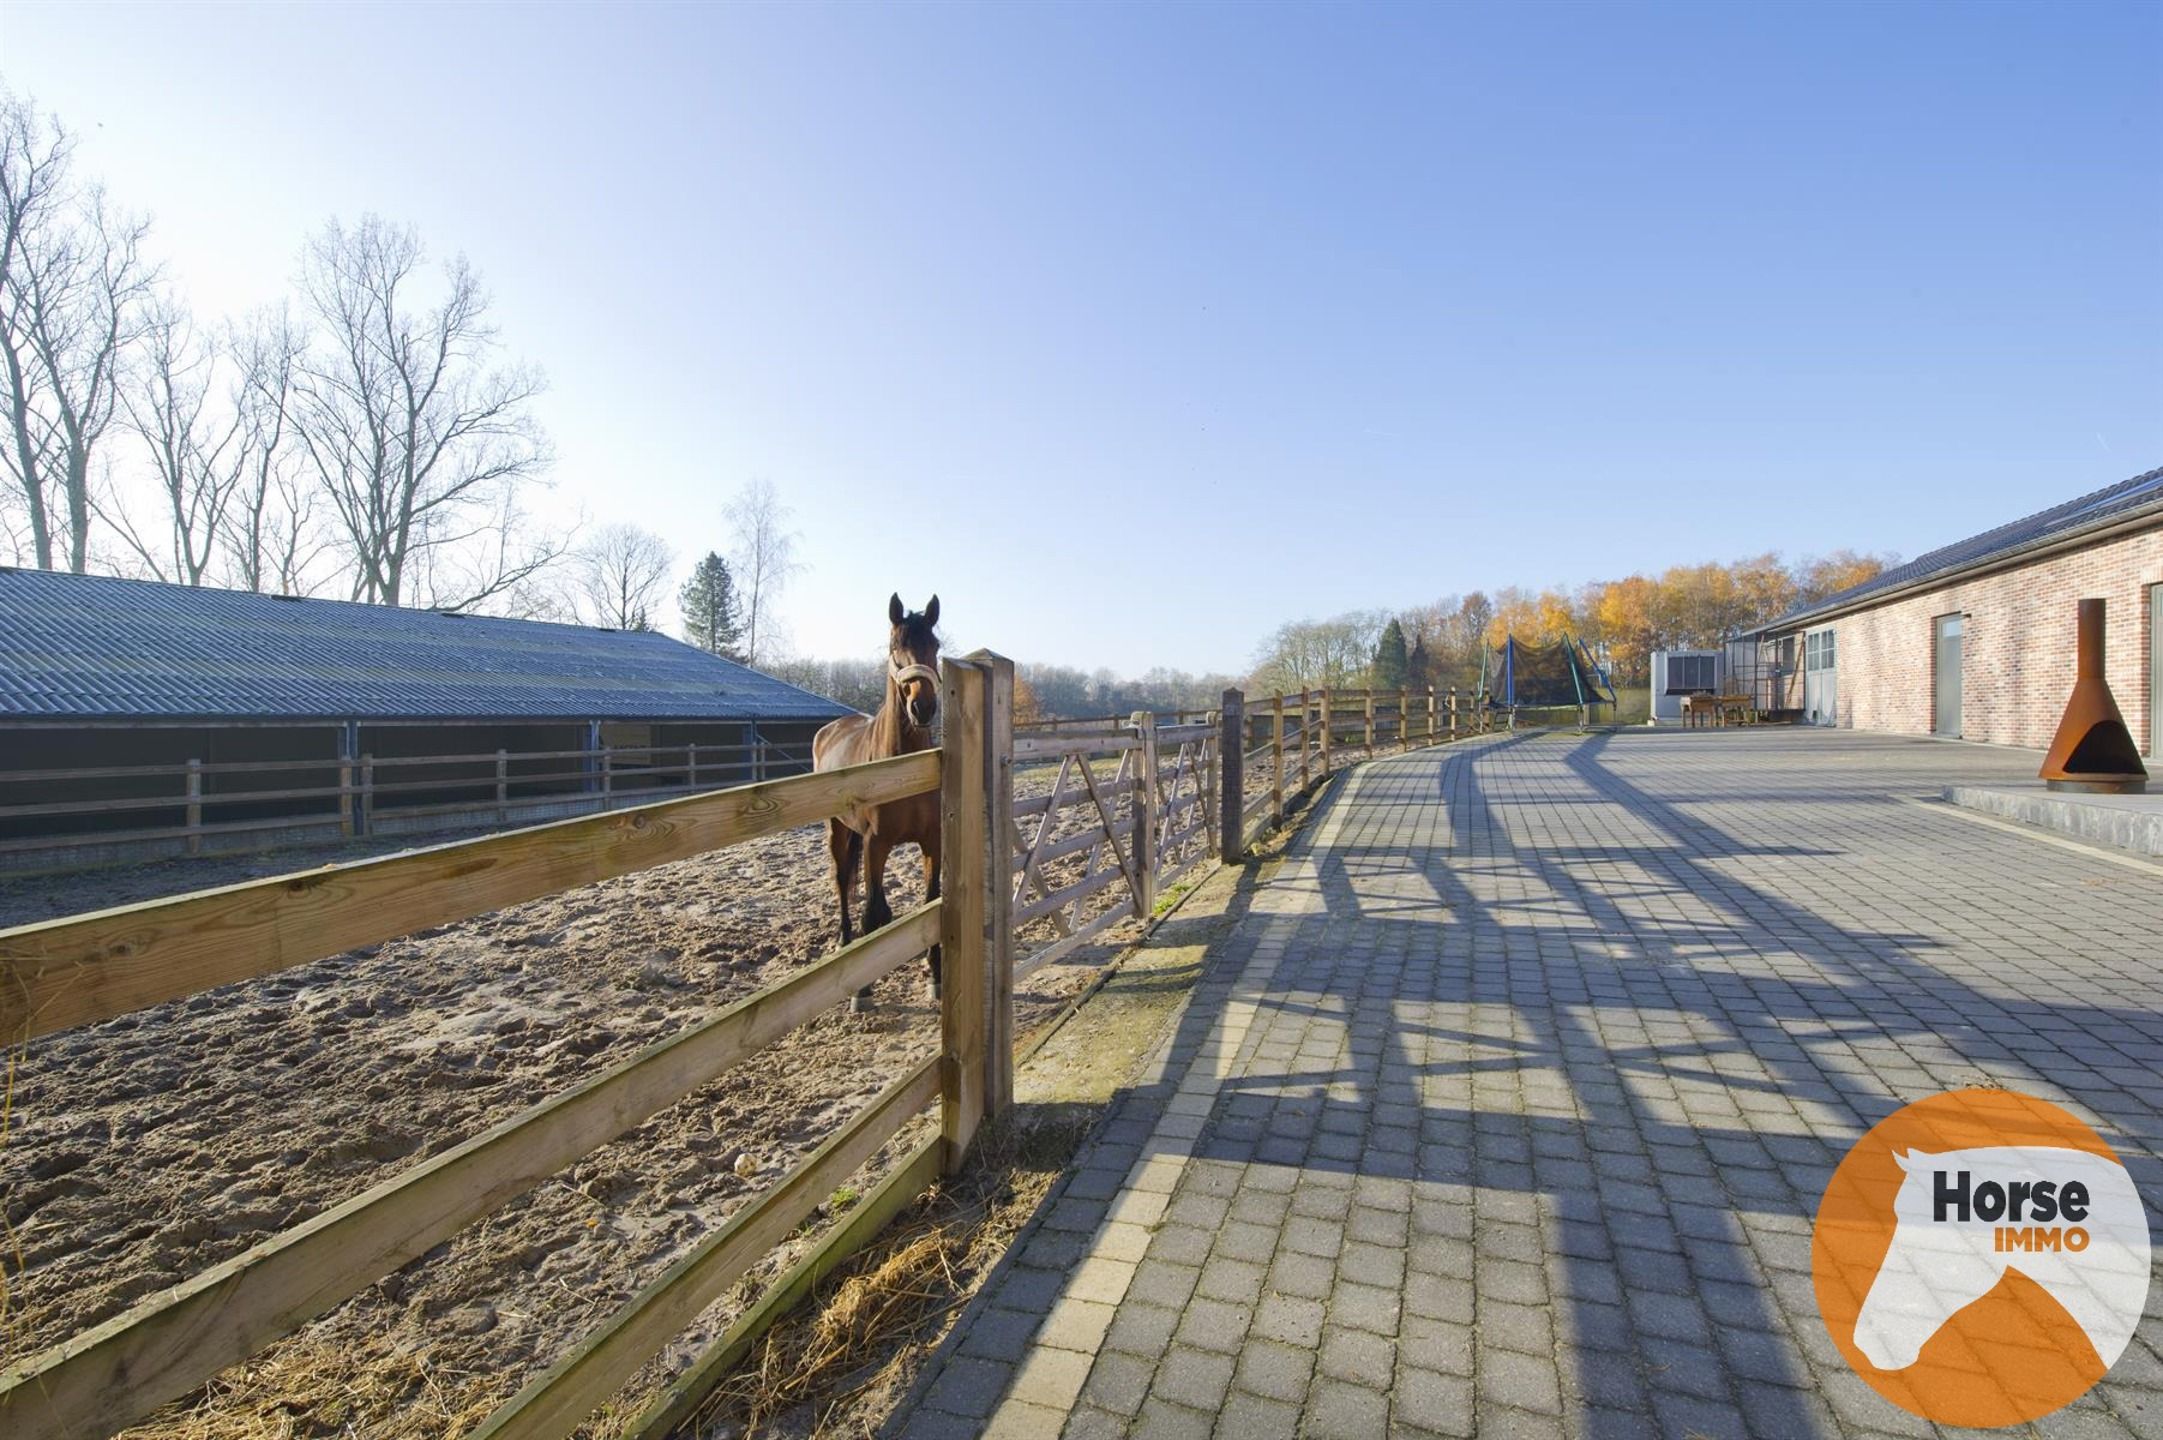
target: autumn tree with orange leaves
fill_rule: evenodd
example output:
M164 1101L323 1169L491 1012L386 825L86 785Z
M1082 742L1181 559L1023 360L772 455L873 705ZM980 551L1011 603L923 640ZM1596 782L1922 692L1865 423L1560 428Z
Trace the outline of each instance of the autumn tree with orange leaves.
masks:
M1772 552L1731 562L1675 566L1655 577L1639 574L1586 584L1573 593L1555 587L1535 592L1510 587L1487 596L1451 597L1400 615L1408 641L1426 646L1438 684L1470 684L1479 674L1478 646L1498 646L1507 634L1533 644L1551 643L1567 634L1608 649L1619 681L1645 679L1653 650L1707 648L1772 621L1788 611L1867 581L1895 562L1894 558L1843 550L1788 565Z

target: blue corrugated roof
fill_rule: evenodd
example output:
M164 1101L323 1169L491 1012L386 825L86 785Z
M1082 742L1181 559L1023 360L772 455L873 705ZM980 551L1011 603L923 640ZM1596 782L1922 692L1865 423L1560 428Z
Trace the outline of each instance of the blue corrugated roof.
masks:
M660 720L821 719L852 713L841 705L662 635L312 599L300 599L109 578L0 568L0 719L78 716L88 718Z
M1769 624L1758 633L1789 629L1826 613L1851 609L1874 596L1933 579L1951 580L1960 573L2057 539L2067 538L2151 511L2163 518L2163 469L2155 469L1928 553L1879 574L1871 580L1792 611Z

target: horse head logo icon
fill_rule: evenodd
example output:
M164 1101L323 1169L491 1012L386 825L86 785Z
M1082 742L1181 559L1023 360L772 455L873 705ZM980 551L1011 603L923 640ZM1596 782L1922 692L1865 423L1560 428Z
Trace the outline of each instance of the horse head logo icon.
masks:
M1866 1381L1892 1402L1938 1423L1984 1427L2023 1423L2059 1408L2088 1390L2124 1351L2143 1315L2152 1264L2147 1216L2131 1176L2109 1147L2078 1119L2045 1102L2003 1091L1964 1091L1920 1101L1888 1117L1856 1143L1835 1173L1817 1215L1812 1264L1820 1306L1835 1342Z

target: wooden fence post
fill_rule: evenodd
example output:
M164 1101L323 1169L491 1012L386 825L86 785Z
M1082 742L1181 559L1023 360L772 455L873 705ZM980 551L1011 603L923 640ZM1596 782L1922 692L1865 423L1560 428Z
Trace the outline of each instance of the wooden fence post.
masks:
M495 770L495 789L497 813L497 824L502 825L507 824L507 750L499 748L496 753Z
M1215 852L1219 848L1220 790L1218 783L1222 775L1221 716L1216 710L1204 711L1201 723L1209 731L1203 738L1192 742L1196 777L1196 791L1204 827L1204 853Z
M1147 919L1154 911L1159 858L1158 829L1159 824L1158 761L1155 714L1145 711L1135 711L1130 721L1140 743L1137 752L1135 801L1132 811L1135 823L1133 842L1135 869L1140 888L1135 898L1137 918Z
M1222 693L1218 744L1220 820L1218 829L1221 859L1226 863L1237 863L1244 852L1244 764L1247 732L1243 692L1229 687Z
M1320 691L1319 704L1320 742L1320 770L1325 779L1331 774L1333 762L1333 734L1332 691L1326 687Z
M1375 742L1375 715L1373 691L1371 687L1363 692L1364 700L1364 747L1371 755Z
M202 794L202 782L201 761L197 758L190 758L187 762L186 791L187 797L186 817L187 839L187 854L196 855L201 854Z
M1458 714L1459 710L1457 688L1453 683L1448 692L1448 713L1449 739L1454 742L1458 737Z
M1299 720L1299 774L1300 787L1303 792L1309 783L1309 757L1311 714L1310 692L1303 689L1300 693Z
M360 758L360 783L358 833L363 836L371 835L373 831L374 785L374 762L372 754L363 754Z
M942 1001L941 1125L947 1174L960 1170L984 1112L987 954L987 897L1003 888L1007 864L991 864L994 837L989 833L988 758L988 670L971 659L942 660L942 897L941 901Z
M1399 750L1409 747L1410 740L1409 723L1410 710L1409 701L1410 692L1408 687L1401 687L1398 693L1398 709L1396 735Z
M985 746L987 769L987 871L990 882L985 901L986 915L987 1038L984 1110L987 1118L999 1117L1012 1109L1014 1090L1014 952L1011 907L1013 771L1014 661L992 652L980 651L974 656L987 666L988 685Z
M1272 822L1280 825L1284 817L1284 784L1285 762L1284 729L1284 696L1280 693L1272 696L1271 723L1272 761Z
M613 748L605 745L600 750L600 793L604 810L610 807L612 795Z
M698 783L698 747L696 742L687 742L686 752L687 770L687 788L696 788Z
M350 723L338 727L338 772L340 825L342 835L349 839L356 833L358 804L357 796L354 792L355 773L353 763L357 749L357 727Z

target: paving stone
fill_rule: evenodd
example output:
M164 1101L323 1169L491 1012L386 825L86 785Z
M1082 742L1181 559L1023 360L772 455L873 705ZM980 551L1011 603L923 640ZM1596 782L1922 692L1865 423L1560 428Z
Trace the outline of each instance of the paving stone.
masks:
M1329 1295L1335 1286L1335 1270L1332 1262L1324 1258L1281 1251L1268 1272L1267 1285L1274 1292L1306 1298L1320 1299Z
M1341 1281L1332 1292L1328 1305L1331 1319L1336 1323L1385 1335L1395 1335L1401 1310L1401 1295L1396 1289Z
M983 1420L919 1406L902 1420L898 1433L898 1440L977 1440L985 1426Z
M1152 1396L1134 1423L1131 1434L1157 1440L1208 1440L1215 1427L1217 1416L1214 1410L1200 1410L1170 1402L1159 1396Z
M1387 1404L1385 1392L1366 1386L1326 1379L1317 1382L1310 1393L1301 1432L1318 1440L1370 1440L1385 1433L1387 1424Z
M1149 1305L1182 1306L1192 1294L1200 1275L1199 1267L1172 1264L1152 1258L1142 1262L1136 1269L1126 1292L1126 1299Z
M970 1417L988 1417L1003 1397L1014 1372L1010 1365L958 1354L947 1361L925 1396L928 1408Z
M1497 1300L1482 1299L1479 1308L1477 1328L1481 1342L1501 1348L1536 1355L1551 1355L1554 1347L1553 1329L1548 1307L1541 1305L1519 1305Z
M1396 1362L1396 1347L1388 1337L1340 1325L1325 1326L1317 1361L1321 1373L1334 1379L1385 1389L1390 1384Z
M1061 1432L1071 1410L1071 1400L1053 1404L1043 1404L1011 1397L995 1413L983 1432L984 1440L1036 1440Z
M1320 1344L1326 1309L1321 1301L1278 1292L1267 1295L1256 1310L1251 1334L1311 1350Z
M1152 1389L1154 1395L1173 1403L1213 1412L1223 1404L1234 1372L1235 1363L1231 1356L1175 1344L1158 1370Z
M1155 1366L1152 1360L1110 1350L1096 1358L1081 1391L1081 1400L1119 1417L1131 1417L1139 1411L1147 1397Z
M1407 1366L1400 1368L1391 1400L1393 1426L1410 1426L1434 1435L1472 1436L1476 1421L1473 1383L1469 1377L1440 1373Z
M1148 1259L1198 1267L1206 1260L1215 1242L1216 1231L1195 1226L1167 1223L1155 1231L1148 1250Z
M979 1314L958 1347L959 1353L987 1359L1006 1361L1017 1360L1027 1348L1036 1334L1042 1317L992 1306Z
M1123 1440L1127 1432L1126 1418L1085 1402L1077 1406L1069 1416L1061 1434L1062 1440Z
M1035 1338L1039 1345L1093 1354L1100 1348L1117 1311L1116 1306L1099 1302L1076 1299L1061 1300L1044 1320L1043 1326ZM983 1328L980 1324L972 1328L972 1333Z
M1553 1358L1529 1356L1508 1351L1488 1349L1482 1346L1476 1360L1479 1396L1484 1404L1521 1408L1542 1415L1560 1415L1561 1397Z
M1249 1307L1198 1296L1187 1305L1175 1338L1181 1343L1203 1349L1228 1353L1236 1352L1242 1345L1251 1322L1252 1313Z
M1234 1383L1239 1389L1268 1398L1296 1404L1304 1398L1316 1361L1315 1351L1266 1339L1250 1338L1238 1355Z
M1251 1393L1235 1390L1223 1407L1218 1424L1218 1434L1238 1440L1292 1440L1298 1433L1300 1409L1297 1404L1270 1399Z
M1152 1305L1131 1300L1119 1307L1105 1340L1105 1348L1143 1356L1153 1361L1167 1350L1183 1315L1182 1310L1176 1307Z

